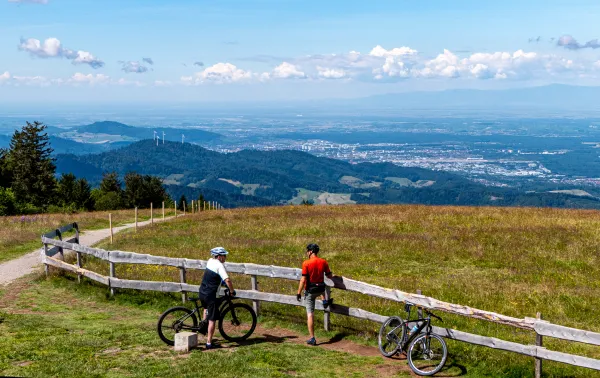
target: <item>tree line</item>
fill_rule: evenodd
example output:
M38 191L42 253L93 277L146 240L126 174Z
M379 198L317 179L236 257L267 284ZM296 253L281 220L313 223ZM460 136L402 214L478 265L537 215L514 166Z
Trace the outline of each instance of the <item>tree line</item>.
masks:
M47 212L68 212L102 210L113 210L131 208L149 208L151 203L158 204L164 201L166 206L173 207L173 201L166 192L161 179L150 175L142 175L135 172L126 172L122 183L116 172L105 173L99 187L92 189L86 178L78 178L72 173L64 173L57 178L52 149L46 131L46 126L39 122L28 123L21 129L14 132L8 149L0 149L0 215L29 214ZM178 204L181 209L186 199L183 195ZM200 195L199 201L204 201L204 197Z

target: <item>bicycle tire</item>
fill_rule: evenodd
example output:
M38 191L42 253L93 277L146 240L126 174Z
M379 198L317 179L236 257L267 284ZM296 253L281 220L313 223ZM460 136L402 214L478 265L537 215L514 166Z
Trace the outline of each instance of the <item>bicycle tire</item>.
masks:
M417 374L423 376L430 376L440 371L443 367L446 361L448 352L447 349L447 345L443 338L434 334L421 334L412 341L407 351L407 358L410 368ZM435 351L435 358L441 352L441 359L436 363L429 362L434 360L434 353L431 349L431 342L434 340L440 344L441 351ZM429 338L429 342L423 351L423 347L427 342L427 338ZM415 347L421 348L421 350L415 350Z
M378 335L378 346L381 354L386 357L391 357L396 354L401 347L401 344L405 337L406 331L406 325L403 324L403 320L399 317L395 316L392 316L385 321L380 328ZM400 331L400 335L399 339L395 340L389 340L387 335L395 328L399 326L401 324ZM387 348L391 345L391 349Z
M193 310L182 306L176 306L165 311L159 318L157 325L157 331L162 341L169 345L173 346L175 342L174 337L164 331L169 329L177 333L186 328L197 327L198 325L198 320ZM175 323L186 315L190 315L184 322L183 328ZM166 320L168 316L174 314L179 311L182 314L176 314L173 320ZM191 319L191 324L188 323L189 319ZM168 322L163 326L164 321Z
M242 303L234 303L224 309L220 316L218 325L219 331L223 338L229 341L236 342L246 340L255 330L257 323L257 316L253 309L249 305ZM240 324L249 325L249 328L243 328Z

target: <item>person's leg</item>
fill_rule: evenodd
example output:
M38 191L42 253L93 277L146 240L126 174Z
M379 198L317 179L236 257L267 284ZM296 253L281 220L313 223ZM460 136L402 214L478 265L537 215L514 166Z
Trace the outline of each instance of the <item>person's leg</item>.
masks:
M208 323L207 342L205 343L210 344L212 343L212 339L215 331L215 321L213 320L209 320Z
M310 338L314 338L314 312L310 312L312 313L307 313L307 324L310 337Z
M209 347L212 343L212 339L214 335L215 329L215 324L218 317L216 313L217 304L214 301L207 306L207 316L208 322L207 339L206 343Z

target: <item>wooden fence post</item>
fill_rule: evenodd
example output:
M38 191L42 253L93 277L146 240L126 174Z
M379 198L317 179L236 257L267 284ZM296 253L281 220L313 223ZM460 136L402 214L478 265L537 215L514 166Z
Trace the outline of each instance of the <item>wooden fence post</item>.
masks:
M47 279L49 275L49 268L48 264L45 263L44 265L44 269L46 277ZM47 256L48 250L48 244L46 243L44 243L44 255Z
M203 211L206 211L206 201L203 201Z
M417 314L418 318L423 318L423 314L422 309L418 307L417 310ZM417 289L415 294L422 295L422 291L419 289Z
M180 267L180 280L182 284L185 284L186 282L186 271L185 267ZM187 292L182 291L182 301L185 305L185 303L187 300Z
M150 217L151 225L153 225L153 204L151 201L150 206L150 214L151 212Z
M115 269L115 265L113 262L109 262L110 266L110 277L112 278L116 278ZM110 286L110 281L109 279L110 295L110 296L114 296L114 289L111 284Z
M113 236L112 219L112 215L113 214L109 213L109 221L110 237L110 242L112 245L113 241Z
M76 253L77 259L77 267L81 269L82 265L81 252L77 251ZM76 244L79 244L79 240L80 238L78 226L77 227L75 223L74 225L76 226L75 229L76 232L75 241ZM82 276L79 272L78 275L78 283L81 283Z
M257 291L258 291L258 287L257 276L255 275L251 275L251 289ZM253 301L253 309L257 316L259 315L260 306L260 302L258 301Z
M165 219L165 205L163 200L162 205L162 218L164 222Z
M330 331L330 306L328 306L328 307L324 309L324 327L325 331ZM326 285L324 296L325 294L325 298L328 302L331 297L330 292L330 287Z
M537 357L535 359L535 378L541 378L542 370L542 359L541 359ZM543 345L543 336L539 334L536 333L536 346L542 347ZM536 318L536 319L541 320L541 313L537 311Z
M174 201L174 207L175 215L174 215L176 219L177 215L177 201Z
M137 233L138 221L138 208L136 205L135 210L135 230Z

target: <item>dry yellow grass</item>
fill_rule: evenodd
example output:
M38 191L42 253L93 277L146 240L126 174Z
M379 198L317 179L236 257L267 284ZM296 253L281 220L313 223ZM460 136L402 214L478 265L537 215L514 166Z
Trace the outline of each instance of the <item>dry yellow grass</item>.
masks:
M31 251L41 246L40 237L43 234L66 224L76 222L81 230L85 230L105 228L109 226L108 214L112 212L113 222L113 227L134 221L134 210L118 210L119 211L86 212L71 214L42 214L4 217L0 217L0 262L14 258ZM150 209L139 209L138 214L139 220L147 220L150 216ZM162 209L154 210L154 217L162 216ZM167 215L172 215L173 211L171 208Z
M203 213L121 236L110 248L158 255L206 259L210 248L220 244L232 252L228 261L300 267L305 244L316 241L336 274L382 286L412 292L420 288L424 294L446 301L466 305L517 317L533 316L540 310L546 319L558 324L596 331L600 328L600 211L519 208L396 206L352 206L324 207L288 206L269 208L230 210ZM528 376L533 366L532 359L452 342L450 347L454 359L481 373L491 371L500 376ZM447 326L470 332L526 343L534 342L534 334L495 324L446 315ZM400 305L352 293L333 291L337 302L383 314L402 314ZM178 281L177 270L172 268L119 265L116 272L120 278ZM371 338L377 326L370 323L334 316L334 324ZM546 338L550 348L600 358L600 349L553 340ZM296 282L261 278L261 290L295 294ZM266 305L265 309L275 317L302 322L302 311L278 305ZM561 375L590 376L590 371L547 362L548 376ZM106 272L106 265L88 260L87 266ZM238 287L248 287L249 277L236 277ZM202 272L189 273L190 282L199 282Z

